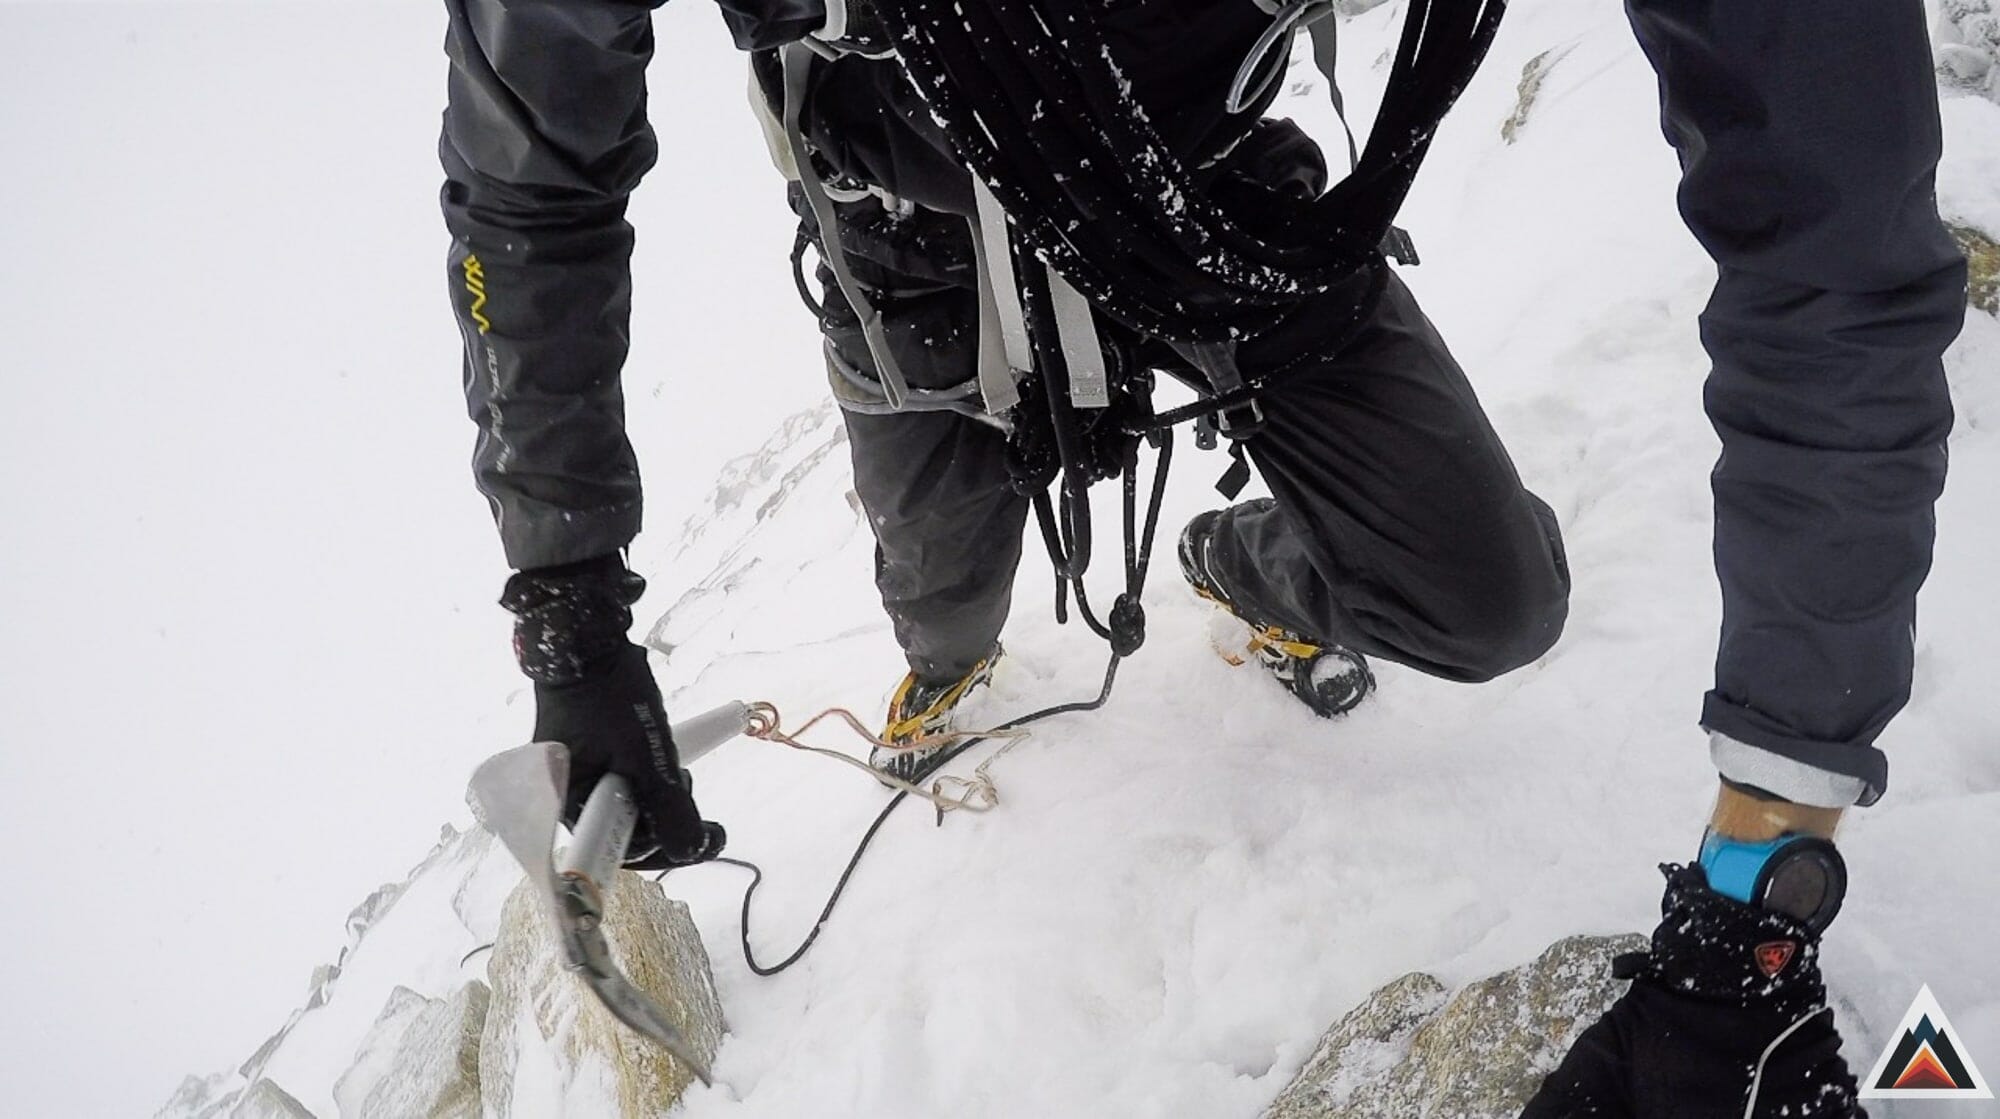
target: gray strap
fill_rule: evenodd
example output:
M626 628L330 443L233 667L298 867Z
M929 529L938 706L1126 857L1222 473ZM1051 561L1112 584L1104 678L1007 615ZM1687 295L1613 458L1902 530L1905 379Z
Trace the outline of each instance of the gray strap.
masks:
M808 76L815 55L799 42L781 47L784 82L784 130L799 176L798 180L818 223L823 258L849 305L858 318L884 394L892 408L902 410L909 395L907 382L892 354L880 315L862 292L847 263L832 202L813 167L800 124Z
M979 251L990 281L1007 363L1015 370L1026 371L1033 368L1032 352L1014 271L1005 212L984 182L974 175L972 181L978 224Z
M1358 148L1345 114L1344 101L1335 76L1337 36L1337 20L1333 18L1330 4L1324 12L1307 23L1315 66L1326 80L1330 99L1345 132L1350 159L1350 173L1358 164Z
M1220 399L1239 392L1247 387L1236 360L1236 343L1229 341L1213 343L1191 343L1183 351L1197 368L1208 378L1213 394ZM1261 404L1253 394L1246 403L1231 407L1217 414L1214 420L1216 431L1232 439L1246 438L1262 429L1264 419Z
M845 0L823 0L826 11L826 20L821 29L811 33L813 37L825 41L836 41L845 37L848 29L848 5Z
M949 411L1007 431L1008 425L1004 420L988 413L981 399L979 382L975 376L942 391L913 388L902 409L891 408L878 380L846 360L830 340L823 340L822 348L828 371L828 383L835 401L844 412L874 416L904 413Z
M978 326L977 373L981 395L986 411L997 415L1018 404L1020 399L1016 372L1007 359L999 312L995 300L994 287L979 226L976 220L969 221L977 276Z
M800 177L794 165L792 151L781 120L773 111L764 93L753 68L746 66L748 100L758 122L767 153L773 165L787 181L797 181Z
M1110 403L1108 377L1091 307L1088 301L1051 267L1046 272L1059 339L1068 369L1071 401L1077 408L1106 408Z
M979 275L981 317L980 366L983 391L990 377L998 381L1004 370L1005 388L993 387L1010 406L1019 400L1013 371L1033 368L1026 322L1015 276L1004 209L983 181L974 175L973 186L977 218L974 242ZM1104 408L1110 404L1108 375L1089 302L1052 269L1046 271L1058 336L1068 366L1072 404L1080 408ZM987 394L988 408L997 411L992 393ZM996 332L999 338L998 355L992 339Z

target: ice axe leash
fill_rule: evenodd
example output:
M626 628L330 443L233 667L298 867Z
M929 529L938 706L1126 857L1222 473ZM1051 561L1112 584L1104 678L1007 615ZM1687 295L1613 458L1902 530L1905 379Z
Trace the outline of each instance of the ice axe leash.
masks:
M740 947L748 970L761 977L775 976L799 962L814 945L875 838L898 807L913 796L937 801L923 789L899 788L862 835L809 932L792 952L774 964L760 964L750 942L751 908L753 897L764 879L764 871L754 862L725 855L711 860L750 871L753 878L745 890L740 913ZM1016 718L1008 722L976 734L957 736L956 743L941 750L929 768L932 774L968 750L997 737L1017 742L1028 725L1057 715L1098 710L1108 701L1123 657L1115 651L1110 655L1098 695L1090 699L1056 704ZM683 866L658 872L656 882L675 870L691 869Z
M985 731L952 736L955 741L939 750L928 771L933 774L964 753L993 738L1007 739L1009 748L1033 724L1055 716L1098 710L1108 702L1122 661L1144 643L1145 617L1139 603L1150 567L1171 456L1171 437L1162 437L1146 510L1141 517L1136 456L1128 460L1123 471L1123 522L1125 541L1125 586L1104 624L1094 619L1084 592L1082 572L1057 559L1059 583L1072 587L1085 618L1112 646L1097 694L1090 699L1055 704L1015 718ZM712 860L750 871L753 877L745 890L740 913L740 946L747 968L763 978L782 973L803 958L816 942L872 843L895 810L913 796L931 801L941 817L948 806L981 810L998 802L982 766L971 782L959 780L967 794L957 798L944 797L935 782L928 790L897 781L897 791L865 830L810 930L793 951L774 964L762 964L750 943L751 904L765 874L754 862L724 855ZM777 730L777 710L761 703L751 708L757 724L748 734L798 748L811 749L795 739L827 715L842 715L864 739L880 744L843 711L825 712L788 733ZM672 872L661 871L655 881Z
M569 770L569 749L560 743L537 742L495 755L480 765L470 781L467 798L479 822L494 834L523 867L554 927L568 969L577 974L605 1008L628 1027L664 1048L705 1084L712 1083L706 1063L697 1057L667 1011L634 985L617 969L604 933L604 896L623 861L639 812L626 779L607 774L594 787L573 829L571 842L558 858L553 852ZM684 765L751 728L752 714L748 705L732 702L673 725L672 733Z

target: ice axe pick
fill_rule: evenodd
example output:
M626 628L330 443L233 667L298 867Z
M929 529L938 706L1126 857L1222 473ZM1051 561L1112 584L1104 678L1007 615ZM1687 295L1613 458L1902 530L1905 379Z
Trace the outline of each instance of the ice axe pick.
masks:
M556 930L568 969L578 974L610 1013L632 1029L662 1046L708 1085L710 1072L660 1006L631 983L614 964L603 931L603 897L613 874L619 871L639 813L626 780L607 774L593 788L560 861L552 853L561 818L569 767L569 750L561 743L537 742L494 755L477 768L468 787L468 801L480 823L493 833L524 868ZM751 727L751 710L742 702L732 702L673 725L672 734L684 766Z

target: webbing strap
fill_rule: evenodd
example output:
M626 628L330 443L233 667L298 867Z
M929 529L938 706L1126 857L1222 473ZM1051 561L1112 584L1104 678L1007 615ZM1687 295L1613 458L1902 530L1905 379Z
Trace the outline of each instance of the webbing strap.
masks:
M848 32L849 12L846 0L823 0L826 11L826 19L824 25L817 31L811 33L813 37L824 41L835 42L844 38Z
M981 317L980 362L982 389L986 384L995 349L993 334L998 334L998 350L1007 368L1006 407L1020 400L1012 373L1033 370L1032 348L1013 261L1013 254L1005 211L987 185L976 174L971 178L975 201L974 246L978 275ZM1071 402L1078 408L1104 408L1110 405L1109 378L1089 301L1052 268L1045 268L1059 342L1068 366ZM989 410L1000 411L989 394L987 401Z
M975 266L979 317L977 347L977 376L984 407L988 413L997 415L1017 405L1020 400L1017 369L1010 359L1003 335L1002 321L996 298L995 284L981 226L976 219L969 219Z
M982 272L990 279L1006 360L1013 369L1025 371L1033 368L1032 349L1013 265L1006 214L988 186L975 174L972 181L977 216L978 250L984 266Z
M1099 409L1109 407L1111 401L1108 375L1090 303L1052 268L1046 269L1057 333L1067 367L1071 403L1078 408Z
M1305 23L1310 39L1315 67L1324 77L1328 87L1330 100L1345 134L1350 159L1349 173L1359 164L1359 151L1345 112L1344 99L1335 76L1335 67L1337 55L1337 22L1330 7Z
M783 127L796 165L800 184L818 224L823 258L862 328L864 338L876 366L877 377L892 409L902 410L909 395L908 384L892 354L880 314L863 293L850 268L840 244L839 229L833 203L813 166L800 123L810 69L815 55L799 42L780 47L784 81Z
M1235 343L1192 343L1184 349L1195 365L1209 380L1215 401L1239 400L1239 403L1217 410L1216 429L1224 436L1234 440L1246 439L1262 430L1264 418L1260 402L1246 384L1237 363Z

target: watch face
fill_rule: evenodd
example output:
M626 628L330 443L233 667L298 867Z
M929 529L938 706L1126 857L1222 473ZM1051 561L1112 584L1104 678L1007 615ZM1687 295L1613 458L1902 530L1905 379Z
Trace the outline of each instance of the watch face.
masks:
M1786 914L1804 922L1816 932L1822 932L1830 924L1844 900L1846 877L1844 863L1833 844L1825 840L1812 839L1793 842L1774 853L1760 876L1757 893L1758 903L1765 909Z

